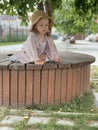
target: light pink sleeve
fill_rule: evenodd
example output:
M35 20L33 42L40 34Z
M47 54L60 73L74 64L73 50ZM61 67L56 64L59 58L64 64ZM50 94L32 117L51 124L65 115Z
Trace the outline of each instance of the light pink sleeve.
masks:
M40 59L38 57L37 47L36 38L36 37L34 33L30 33L29 36L28 36L26 41L24 42L23 47L24 50L27 54L29 58L30 56L30 60L33 61Z
M58 51L52 38L50 38L52 37L48 38L48 43L50 48L52 59L55 60L56 58L60 58L59 57Z
M17 58L17 60L24 64L27 63L35 61L39 59L38 57L37 46L36 42L36 38L35 34L31 32L28 36L27 39L23 44L23 46L19 52L15 54Z

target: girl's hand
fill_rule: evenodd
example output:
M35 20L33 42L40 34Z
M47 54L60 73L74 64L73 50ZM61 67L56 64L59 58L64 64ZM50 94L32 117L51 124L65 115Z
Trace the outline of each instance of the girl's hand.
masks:
M57 59L56 57L55 62L62 62L62 59L58 58Z
M44 63L44 61L40 60L36 61L33 62L37 65L43 65Z

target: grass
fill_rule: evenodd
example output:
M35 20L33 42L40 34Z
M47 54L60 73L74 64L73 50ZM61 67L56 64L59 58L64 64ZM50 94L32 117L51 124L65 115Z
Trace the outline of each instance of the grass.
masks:
M97 122L98 120L98 115L94 116L90 115L89 116L83 115L77 115L79 116L75 115L74 116L72 115L69 116L68 114L67 116L63 115L62 117L58 117L57 115L52 115L52 117L48 124L45 124L47 125L41 123L37 123L32 125L26 125L28 124L24 122L20 122L16 124L15 124L14 128L15 126L15 130L96 130L98 129L97 127L93 127L89 126L92 125L93 122ZM59 119L72 121L74 122L74 126L64 125L60 125L56 124L56 121Z
M7 107L0 107L0 119L1 121L3 117L8 114L9 110Z
M92 125L93 122L97 122L98 120L98 115L85 115L87 114L83 115L85 114L79 115L68 115L64 116L66 115L59 116L56 114L51 115L51 117L52 117L48 124L45 124L47 125L41 123L37 123L32 125L27 125L27 123L25 122L21 122L16 124L15 126L15 130L34 130L32 129L37 130L97 130L98 128L89 126ZM64 125L59 125L55 122L59 119L60 119L74 122L74 126Z
M4 46L11 45L21 44L23 42L0 42L0 46Z
M97 130L98 128L98 127L91 127L90 124L91 126L93 122L98 122L98 111L94 104L94 98L92 92L93 91L85 93L82 97L77 98L73 100L69 104L65 104L54 106L38 106L36 105L30 108L26 109L15 109L17 110L11 113L10 112L10 108L6 107L1 107L0 110L1 120L4 116L17 115L25 117L25 114L30 115L29 119L31 116L36 117L51 117L51 118L48 123L49 124L38 123L30 125L31 124L27 124L27 121L30 119L14 123L15 124L11 124L8 126L15 128L15 130ZM66 125L60 125L55 122L59 119L59 120L68 121L72 121L74 124L74 126ZM39 114L34 114L33 111L36 107L37 110L44 110L42 111L46 114L43 115ZM67 114L61 114L61 112L70 112ZM77 113L78 111L78 115Z
M90 75L91 79L91 85L90 83L91 87L91 88L95 89L96 92L98 92L98 66L93 66L95 65L91 66L91 77Z
M85 93L82 97L78 97L78 98L72 100L70 103L66 104L62 104L54 106L44 105L39 105L41 106L37 105L34 105L31 107L27 109L33 109L44 110L48 112L51 111L55 111L70 112L97 112L97 110L94 103L94 97L92 93L93 92L89 92Z

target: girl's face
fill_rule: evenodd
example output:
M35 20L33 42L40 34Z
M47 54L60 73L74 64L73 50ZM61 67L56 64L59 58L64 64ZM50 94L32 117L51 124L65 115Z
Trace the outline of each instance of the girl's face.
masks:
M36 28L39 33L39 34L44 35L48 32L49 28L49 20L47 19L41 19L37 22L36 27Z

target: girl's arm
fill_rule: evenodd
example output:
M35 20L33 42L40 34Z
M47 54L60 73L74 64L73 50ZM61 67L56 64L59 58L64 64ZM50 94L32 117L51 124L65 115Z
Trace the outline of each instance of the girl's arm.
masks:
M55 62L62 62L62 60L59 56L58 51L52 38L51 36L50 39L48 39L49 44L50 42L49 46L50 44L50 49L52 57Z

